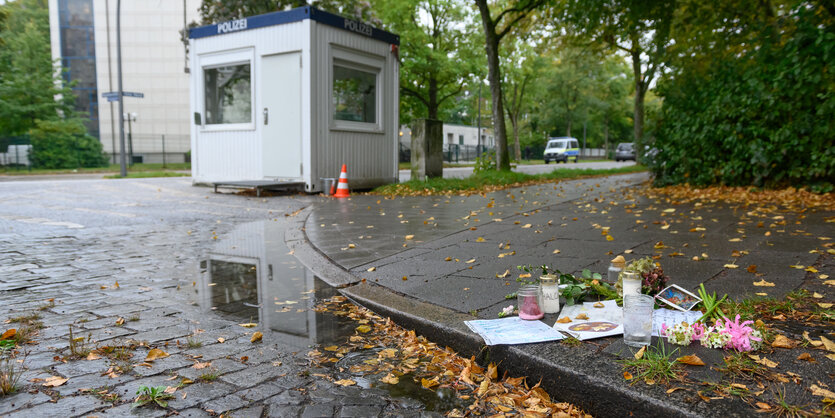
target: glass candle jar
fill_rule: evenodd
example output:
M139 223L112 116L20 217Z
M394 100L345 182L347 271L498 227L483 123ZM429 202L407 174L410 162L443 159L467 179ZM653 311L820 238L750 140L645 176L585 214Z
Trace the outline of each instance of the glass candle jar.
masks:
M521 287L517 293L517 304L519 308L519 318L526 320L532 320L541 319L544 315L541 306L539 286L533 285L526 285Z
M620 272L625 268L625 260L623 256L619 255L615 259L611 260L611 263L608 269L608 273L607 278L610 283L616 283L618 280Z
M642 279L640 274L636 272L630 270L626 270L621 273L622 281L623 295L624 299L627 295L632 295L641 294L642 286Z
M540 277L541 306L544 313L558 313L560 310L560 293L557 281L557 277L552 275L546 275Z

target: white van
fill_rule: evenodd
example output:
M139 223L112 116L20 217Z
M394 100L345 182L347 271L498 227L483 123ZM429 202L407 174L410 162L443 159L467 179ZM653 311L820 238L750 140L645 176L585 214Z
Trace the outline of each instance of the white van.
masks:
M543 153L543 159L547 165L550 161L567 163L570 158L576 163L578 162L579 150L578 139L571 137L559 137L557 138L550 138Z

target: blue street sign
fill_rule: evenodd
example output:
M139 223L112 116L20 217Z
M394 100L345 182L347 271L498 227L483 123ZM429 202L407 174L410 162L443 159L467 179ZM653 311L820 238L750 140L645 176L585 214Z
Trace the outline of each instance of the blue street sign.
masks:
M101 96L105 98L110 102L119 101L119 92L104 92ZM144 98L144 94L137 92L129 92L123 91L121 96L127 97Z

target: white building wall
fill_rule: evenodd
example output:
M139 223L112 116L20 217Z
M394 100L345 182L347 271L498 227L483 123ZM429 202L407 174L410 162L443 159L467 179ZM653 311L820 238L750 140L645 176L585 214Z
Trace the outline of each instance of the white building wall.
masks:
M178 33L184 26L184 1L160 0L122 0L121 5L121 40L123 91L144 93L144 98L124 98L124 112L137 113L137 120L130 125L133 138L133 155L144 155L144 162L162 162L162 135L165 135L165 150L168 162L183 161L184 154L190 150L189 75L184 70L186 64L185 50ZM119 151L118 102L108 102L100 94L118 90L116 28L116 0L94 0L94 13L99 104L100 136L105 152ZM189 22L199 19L198 10L201 0L185 0L185 19ZM125 128L126 142L129 130L126 122Z
M469 146L478 146L478 141L477 132L479 128L463 125L443 124L443 142L445 146L451 144L462 145L460 142L461 137L463 134L463 145ZM407 148L411 148L411 128L406 125L401 125L400 130L398 134L400 143ZM491 129L482 126L482 131L483 141L481 145L490 148L495 148L495 140Z

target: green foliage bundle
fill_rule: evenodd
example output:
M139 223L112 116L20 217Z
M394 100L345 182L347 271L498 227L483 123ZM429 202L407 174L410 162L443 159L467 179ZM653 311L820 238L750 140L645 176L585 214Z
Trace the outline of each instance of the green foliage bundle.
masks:
M804 184L816 191L831 191L835 182L835 88L835 17L825 8L806 1L798 1L782 15L771 17L721 33L748 33L745 41L727 45L719 52L686 54L667 80L659 84L660 95L664 98L661 122L658 127L655 145L661 152L651 166L659 185L682 183L698 185L753 185L761 187L775 187ZM700 52L701 40L694 43L690 51Z
M31 130L32 145L31 162L34 167L54 169L61 168L96 167L106 166L109 160L103 151L101 141L87 134L86 129L80 119L58 119L60 120L36 121L35 128Z

